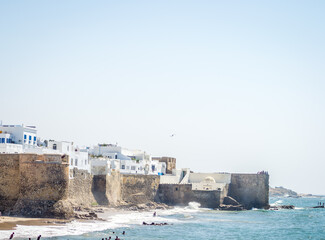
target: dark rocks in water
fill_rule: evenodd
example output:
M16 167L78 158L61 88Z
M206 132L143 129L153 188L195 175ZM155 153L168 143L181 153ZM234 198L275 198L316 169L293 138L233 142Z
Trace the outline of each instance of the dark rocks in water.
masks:
M295 206L291 205L284 205L280 206L282 209L295 209Z
M280 205L278 206L270 206L270 208L268 209L272 210L287 209L295 209L295 206L291 205Z
M314 208L325 208L324 206L313 206L315 207L311 207Z
M229 205L221 204L218 209L220 210L229 211L238 211L245 210L243 206L239 204L240 205Z
M236 200L233 198L229 196L225 196L227 197L224 197L223 204L226 205L230 205L237 206L241 204Z

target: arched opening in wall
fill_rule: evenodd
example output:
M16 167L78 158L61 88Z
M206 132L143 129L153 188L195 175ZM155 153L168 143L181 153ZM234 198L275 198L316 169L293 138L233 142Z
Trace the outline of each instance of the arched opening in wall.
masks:
M57 144L53 144L53 150L57 150Z

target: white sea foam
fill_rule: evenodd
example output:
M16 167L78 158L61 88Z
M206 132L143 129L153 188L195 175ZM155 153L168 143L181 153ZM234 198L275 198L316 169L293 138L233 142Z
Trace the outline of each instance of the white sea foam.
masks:
M278 200L273 203L269 205L271 206L278 206L282 204L284 202L282 200Z
M17 225L16 230L0 231L0 239L8 239L11 233L15 231L15 237L27 238L28 237L36 237L41 234L43 238L44 237L62 236L69 235L79 235L84 234L95 231L102 231L107 229L111 229L127 227L134 224L140 225L144 222L150 223L153 222L165 222L171 224L179 222L179 220L166 218L164 216L175 214L174 213L171 208L170 210L157 210L157 216L153 218L153 212L138 212L122 211L118 213L111 215L107 214L99 214L99 218L100 217L106 220L104 221L93 221L89 220L83 221L73 221L69 223L63 224L36 226Z

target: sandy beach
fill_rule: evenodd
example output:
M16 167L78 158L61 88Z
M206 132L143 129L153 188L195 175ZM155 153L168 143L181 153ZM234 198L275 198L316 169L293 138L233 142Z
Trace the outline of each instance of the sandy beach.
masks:
M71 221L71 220L58 219L44 218L32 218L4 216L1 216L0 219L0 230L14 230L14 228L18 225L37 226L47 225L60 224L64 224Z

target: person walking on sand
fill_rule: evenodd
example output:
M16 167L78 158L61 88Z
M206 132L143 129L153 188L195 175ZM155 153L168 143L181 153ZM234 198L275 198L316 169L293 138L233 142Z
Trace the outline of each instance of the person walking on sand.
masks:
M41 235L39 235L37 239L38 240L42 239L41 238Z
M153 214L153 217L157 217L155 216L157 215L155 211Z

